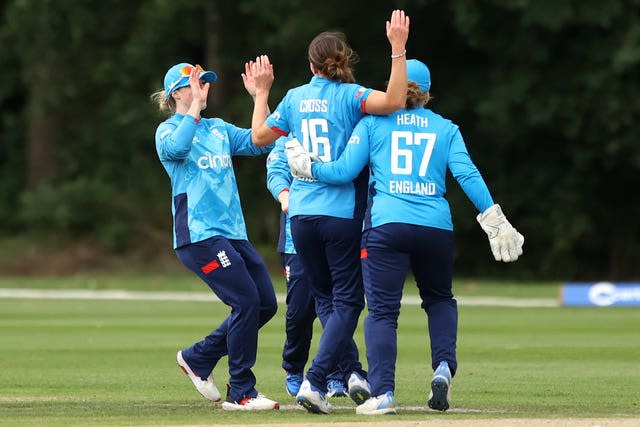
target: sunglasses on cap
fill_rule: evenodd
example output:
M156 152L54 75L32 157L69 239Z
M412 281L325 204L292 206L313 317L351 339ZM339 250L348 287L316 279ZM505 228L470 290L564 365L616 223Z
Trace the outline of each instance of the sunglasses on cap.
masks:
M200 76L205 71L202 66L198 64L194 65L196 66L190 65L184 66L179 70L180 74L180 77L170 84L168 88L169 93L173 92L177 85L181 83L185 77L188 78L193 70L195 69Z

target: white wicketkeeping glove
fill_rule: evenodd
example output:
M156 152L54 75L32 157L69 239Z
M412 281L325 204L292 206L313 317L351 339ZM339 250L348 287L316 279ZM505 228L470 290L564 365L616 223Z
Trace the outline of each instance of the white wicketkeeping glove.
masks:
M313 178L311 167L311 163L312 161L310 153L304 148L296 138L285 142L285 151L290 169L291 169L292 175L297 178Z
M483 212L477 215L477 220L484 231L487 233L492 253L496 261L511 262L516 261L523 252L522 247L524 242L524 238L508 221L502 211L500 205L494 204Z

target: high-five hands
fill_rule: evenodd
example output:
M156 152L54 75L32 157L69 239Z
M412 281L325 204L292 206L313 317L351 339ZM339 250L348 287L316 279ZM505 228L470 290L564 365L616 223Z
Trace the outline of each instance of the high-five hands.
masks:
M408 38L410 22L409 18L403 10L394 10L389 21L386 21L386 31L387 37L392 47L392 52L399 53L403 51L405 47Z
M250 61L245 64L245 73L242 74L244 84L247 91L254 97L256 96L258 92L269 92L274 81L274 74L273 65L271 64L267 55L261 55L256 57L255 61Z
M483 212L477 215L477 220L482 228L486 233L490 244L491 250L496 261L511 262L516 261L523 252L522 247L524 242L524 238L508 221L502 211L500 205L494 204Z

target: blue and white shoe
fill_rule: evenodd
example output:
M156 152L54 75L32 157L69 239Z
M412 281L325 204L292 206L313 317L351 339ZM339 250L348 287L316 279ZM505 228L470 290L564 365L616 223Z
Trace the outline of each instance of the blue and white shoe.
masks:
M308 412L318 414L329 414L332 409L331 405L328 402L325 393L312 386L308 380L304 380L296 397L297 403L305 408Z
M445 411L450 407L451 401L451 373L447 362L442 360L432 376L430 395L429 393L428 406L432 409L441 411Z
M344 397L348 396L347 389L343 381L335 379L329 379L327 382L327 397Z
M304 378L302 373L287 373L285 380L285 388L287 392L290 396L294 397L298 394L299 390Z
M393 392L389 391L384 394L367 399L364 403L356 407L356 414L365 415L373 415L396 414L396 407Z
M351 399L358 405L362 404L371 397L371 393L370 386L367 380L360 375L354 371L350 376L348 382L348 393Z

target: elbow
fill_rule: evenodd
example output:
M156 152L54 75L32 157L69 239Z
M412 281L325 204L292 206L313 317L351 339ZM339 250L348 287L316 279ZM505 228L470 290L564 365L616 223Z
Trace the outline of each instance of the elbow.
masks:
M252 131L251 136L251 138L252 144L259 147L263 145L263 144L260 138L256 133Z
M190 152L190 147L186 148L188 149L178 150L167 151L166 150L164 158L165 157L169 160L175 161L180 160L187 158Z
M267 145L271 142L266 138L265 137L258 134L258 132L252 131L251 136L251 138L253 145L260 147Z
M406 105L406 96L404 96L399 98L392 101L390 106L391 110L389 114L405 107Z

